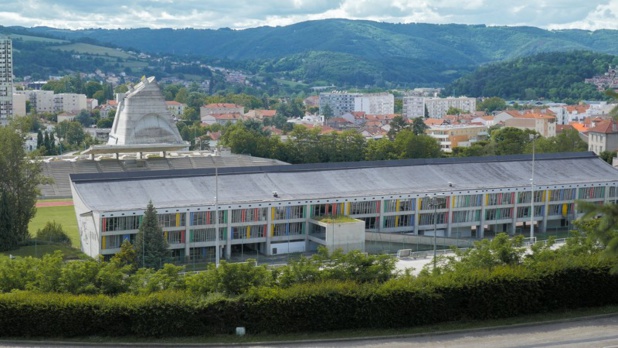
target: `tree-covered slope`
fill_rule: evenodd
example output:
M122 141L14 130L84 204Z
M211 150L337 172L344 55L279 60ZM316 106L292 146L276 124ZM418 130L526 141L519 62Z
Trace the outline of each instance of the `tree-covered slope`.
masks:
M549 100L574 102L587 99L599 99L603 97L593 85L585 84L584 80L595 75L600 75L607 71L609 65L618 65L618 57L611 55L586 51L574 51L572 52L551 52L538 54L485 65L473 72L456 80L445 89L444 94L451 95L464 95L472 97L497 96L506 99L531 99L544 98Z
M575 30L550 31L531 27L490 27L479 25L398 24L338 19L309 21L281 27L262 27L242 30L220 29L216 30L202 29L121 29L114 30L94 29L72 31L41 27L28 30L67 39L90 38L127 48L132 48L152 53L206 56L239 60L276 58L311 51L328 51L358 55L370 59L389 57L408 57L414 59L427 59L439 61L449 65L463 66L505 59L547 51L587 50L618 54L618 48L615 44L618 35L618 31L612 30L589 31Z
M485 64L550 52L586 51L618 54L618 31L612 30L587 31L581 30L550 31L532 27L490 27L483 25L398 24L337 19L304 22L282 27L262 27L243 30L220 29L216 30L198 29L105 29L65 30L45 27L29 28L15 28L23 32L73 41L92 42L151 54L193 58L209 64L241 69L273 78L289 78L310 84L329 83L342 88L372 86L390 87L443 86ZM515 93L503 91L499 95L509 95ZM583 76L583 70L576 76Z

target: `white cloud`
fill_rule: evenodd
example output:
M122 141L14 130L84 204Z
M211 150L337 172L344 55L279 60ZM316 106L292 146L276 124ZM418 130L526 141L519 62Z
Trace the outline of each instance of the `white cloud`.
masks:
M285 25L313 19L334 18L366 19L379 21L404 23L413 22L505 25L524 25L555 29L562 28L607 29L618 29L618 0L527 0L515 2L504 0L272 0L227 0L223 2L218 0L118 0L96 1L54 0L0 0L0 23L5 26L17 25L29 27L42 25L63 28L132 28L139 27L162 28L216 28L227 27L240 29L268 25Z

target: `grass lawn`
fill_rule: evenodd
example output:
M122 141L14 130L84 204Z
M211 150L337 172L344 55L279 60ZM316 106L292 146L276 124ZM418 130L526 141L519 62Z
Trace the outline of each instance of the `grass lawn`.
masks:
M37 230L42 229L48 221L54 221L62 225L63 229L71 240L72 246L68 246L59 244L47 244L43 242L31 245L23 246L18 249L5 252L0 252L0 257L8 257L9 255L25 257L27 256L40 257L45 254L52 253L57 250L61 250L67 259L71 259L80 258L84 256L80 249L80 240L74 208L73 206L57 206L55 207L41 207L37 208L36 214L29 224L29 231L31 236L35 238ZM44 200L47 201L58 201L60 200ZM60 201L66 201L65 198Z
M71 240L73 247L80 248L80 241L74 207L72 206L58 206L56 207L39 207L34 218L31 221L29 225L29 232L34 238L38 229L42 229L47 222L54 221L62 225L64 230Z
M80 250L73 247L57 244L38 244L36 245L30 245L21 247L18 249L0 253L0 259L2 256L9 257L9 255L20 257L26 257L30 256L35 257L40 257L46 254L51 254L58 250L62 252L66 260L67 259L79 259L85 256Z
M128 59L133 57L133 56L123 51L121 51L111 48L100 46L84 43L73 43L65 45L52 47L52 49L60 50L65 51L74 51L78 53L96 55L108 57L117 58Z

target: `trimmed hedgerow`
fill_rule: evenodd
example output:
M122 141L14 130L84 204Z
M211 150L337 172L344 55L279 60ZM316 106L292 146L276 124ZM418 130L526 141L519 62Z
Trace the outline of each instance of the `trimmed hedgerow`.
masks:
M244 326L249 333L283 333L372 328L396 328L417 326L455 320L500 318L563 309L618 304L618 276L609 274L610 265L600 263L592 258L575 260L551 262L541 270L528 267L497 267L489 271L478 270L461 275L453 274L424 278L402 277L378 284L331 280L319 283L298 284L287 288L272 287L255 289L244 295L233 298L217 295L205 297L192 295L188 292L161 292L149 295L121 295L116 297L57 294L53 293L45 294L19 291L0 295L0 337L140 336L144 337L187 336L232 333L237 326Z

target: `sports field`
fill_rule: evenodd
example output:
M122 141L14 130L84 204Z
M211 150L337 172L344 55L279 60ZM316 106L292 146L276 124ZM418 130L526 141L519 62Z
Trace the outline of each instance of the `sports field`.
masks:
M48 221L54 221L62 225L64 230L71 240L73 247L79 249L80 247L80 240L75 213L72 201L62 200L47 200L37 202L37 211L35 216L29 225L29 232L34 238L38 229L42 229Z

